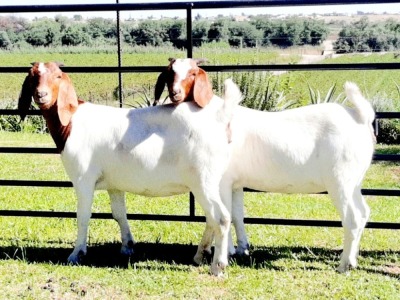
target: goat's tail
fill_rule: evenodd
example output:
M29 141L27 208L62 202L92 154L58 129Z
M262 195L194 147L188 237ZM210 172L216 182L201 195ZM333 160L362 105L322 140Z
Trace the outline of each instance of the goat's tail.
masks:
M230 122L231 118L232 120L233 112L234 108L242 101L242 94L238 86L229 78L224 81L224 93L223 97L224 101L223 108L223 119L227 121L225 122Z
M344 86L345 92L348 99L354 106L357 113L359 122L365 124L371 124L375 117L375 113L370 102L367 101L362 94L359 88L355 83L351 82L346 82Z

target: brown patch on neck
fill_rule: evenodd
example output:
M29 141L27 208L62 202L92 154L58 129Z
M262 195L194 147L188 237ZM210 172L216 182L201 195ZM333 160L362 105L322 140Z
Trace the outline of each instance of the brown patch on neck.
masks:
M70 134L72 127L71 120L67 126L63 126L60 121L59 115L58 114L57 103L50 108L42 111L43 116L45 119L50 133L56 145L58 152L61 153L64 149L67 140ZM85 102L82 100L78 99L79 106Z

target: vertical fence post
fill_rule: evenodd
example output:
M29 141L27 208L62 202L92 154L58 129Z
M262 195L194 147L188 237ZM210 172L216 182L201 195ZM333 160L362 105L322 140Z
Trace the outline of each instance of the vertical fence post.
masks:
M195 200L194 196L191 191L190 194L189 200L190 204L190 212L189 210L190 217L194 217L195 215Z
M193 3L188 3L189 6L186 11L187 11L186 18L187 39L186 45L187 47L187 57L189 58L193 58L193 49L192 30L192 11Z
M122 91L123 93L122 84L122 74L120 70L122 65L122 56L121 41L120 22L120 11L118 10L116 11L117 17L116 21L117 29L117 42L118 62L118 79L119 103L119 107L123 107L123 98ZM119 4L119 0L116 0L116 3Z
M186 45L187 49L187 58L193 58L193 50L192 29L192 11L193 3L189 3L188 5L189 5L187 9L186 10L186 19L187 39ZM195 215L195 200L194 196L191 191L190 193L189 200L189 211L190 217L194 217Z

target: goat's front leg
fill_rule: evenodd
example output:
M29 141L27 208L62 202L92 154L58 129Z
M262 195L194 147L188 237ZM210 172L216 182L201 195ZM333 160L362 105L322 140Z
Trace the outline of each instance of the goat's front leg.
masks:
M77 238L74 250L68 258L68 262L75 264L78 264L80 261L82 256L86 255L87 251L87 243L88 227L90 219L94 192L94 185L95 184L91 185L86 182L85 182L75 185L75 189L77 197L77 221L78 231Z
M134 251L134 246L135 242L131 232L127 218L126 205L125 194L124 192L112 190L111 192L109 189L108 193L110 197L111 203L111 208L113 217L118 223L120 228L122 245L121 248L121 253L128 256L132 255Z

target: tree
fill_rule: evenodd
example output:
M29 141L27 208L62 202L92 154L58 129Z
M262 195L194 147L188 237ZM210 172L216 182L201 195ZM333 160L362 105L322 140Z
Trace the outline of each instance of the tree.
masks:
M231 22L228 29L229 31L229 36L230 36L228 40L230 45L236 47L257 47L257 40L261 40L263 35L262 31L257 29L255 26L248 22Z
M377 23L373 24L369 23L368 18L364 17L357 21L341 29L339 33L339 38L335 41L334 46L335 50L339 53L343 53L359 51L359 52L370 51L386 51L400 48L400 24L398 24L394 21L390 20L384 23L378 24Z
M10 49L12 45L10 38L8 36L7 32L4 31L0 31L0 48L3 49Z
M92 18L88 20L87 26L86 29L88 34L93 38L100 38L98 37L107 38L116 38L117 36L117 31L115 22L111 19L107 19L98 17L94 18Z
M164 35L161 27L160 22L152 20L146 20L141 22L138 26L129 30L125 35L125 40L129 39L132 45L153 46L161 46L163 43L163 39Z
M165 41L167 41L171 42L174 47L181 49L186 47L187 38L186 33L186 23L182 20L174 20L170 21L164 22L161 25L161 33L164 33L165 39Z
M67 28L66 29L62 35L61 40L63 45L71 46L75 46L85 44L90 44L90 36L84 31L84 27L80 24L74 24L72 25L71 25Z
M192 34L193 46L196 47L200 47L203 43L207 41L207 34L210 27L210 23L207 21L200 20L202 21L197 21L193 23Z
M306 44L315 45L321 44L326 38L329 32L328 28L324 22L322 21L310 19L305 19L303 23L303 30L301 34L301 38L302 44Z
M30 28L26 33L26 41L30 44L34 46L51 46L49 45L55 46L61 44L61 35L60 31L61 27L60 24L50 19L45 18L36 20L32 23Z
M212 23L209 30L208 31L207 35L209 42L214 42L227 41L229 36L227 25L228 22L227 19L219 19Z
M276 32L276 24L269 19L270 18L261 17L257 17L250 21L250 22L256 29L260 30L263 34L262 45L264 46L268 46L272 45L271 38L275 36Z

